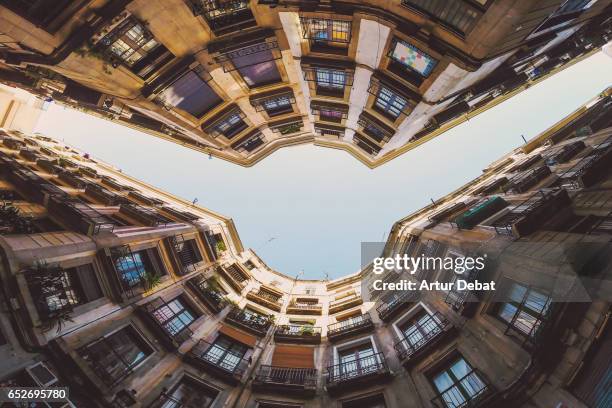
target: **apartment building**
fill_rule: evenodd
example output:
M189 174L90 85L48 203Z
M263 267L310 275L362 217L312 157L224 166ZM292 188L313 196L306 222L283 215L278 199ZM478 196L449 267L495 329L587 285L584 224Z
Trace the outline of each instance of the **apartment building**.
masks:
M479 277L469 270L466 279L494 279L501 288L496 294L463 290L377 293L371 289L371 268L330 281L299 280L270 269L253 251L244 248L231 220L139 181L103 162L45 136L3 130L0 148L0 253L3 309L0 315L0 380L3 386L69 386L71 402L63 407L238 407L242 408L377 407L606 407L612 394L606 374L610 369L610 243L612 128L612 89L607 90L543 133L488 167L479 178L394 224L385 249L386 255L400 254L459 257L486 252L492 260ZM456 276L442 271L431 279L451 282ZM393 272L381 278L389 282L401 278ZM410 279L427 279L417 273Z
M306 143L344 150L373 168L424 142L600 49L611 38L610 0L473 0L431 1L407 0L369 1L168 0L10 1L0 3L0 80L119 123L244 166L252 165L282 146Z

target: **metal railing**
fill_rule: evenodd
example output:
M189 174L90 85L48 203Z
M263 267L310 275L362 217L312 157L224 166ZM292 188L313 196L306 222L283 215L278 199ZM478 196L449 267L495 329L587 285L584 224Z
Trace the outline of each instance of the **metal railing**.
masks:
M216 312L222 310L226 302L225 296L221 293L211 287L205 276L201 274L190 279L187 283L196 293L200 299L204 301L211 308Z
M328 325L327 330L327 336L334 335L372 325L371 317L369 313L364 313L363 315L357 316L343 321Z
M344 309L350 307L354 305L361 304L363 301L362 296L357 294L354 294L338 300L333 301L329 303L329 313L335 313Z
M120 211L126 213L126 214L148 226L165 226L169 224L173 223L173 221L166 217L158 213L157 209L151 209L137 204L131 203L120 204Z
M318 303L312 304L307 303L291 302L288 306L288 311L290 310L293 312L297 313L304 312L321 313L322 311L322 305Z
M280 325L276 327L275 334L276 335L301 338L306 336L310 337L321 336L321 328L307 325L291 324L287 325Z
M539 190L520 203L516 205L506 214L497 220L492 224L497 234L504 235L513 235L512 227L518 220L531 213L538 208L546 204L551 199L555 197L555 193L559 189L547 191L543 190Z
M189 0L194 15L202 15L207 21L211 29L216 32L226 29L237 28L245 22L254 19L249 7L249 2L245 0Z
M198 362L211 366L219 370L223 373L238 379L240 379L246 370L249 364L248 360L244 359L242 355L239 355L210 343L204 340L201 340L189 351L188 356L194 359Z
M477 370L473 369L469 373L458 379L455 383L438 394L439 395L431 400L432 404L436 407L443 408L458 408L477 407L482 401L483 397L489 393L490 389L489 385L484 381L484 377Z
M376 308L377 311L381 319L384 320L390 316L397 310L405 305L413 303L417 301L419 297L419 293L415 291L405 291L399 295L395 296L387 301L381 300L380 304Z
M49 200L48 207L49 212L59 214L72 222L78 231L90 235L96 235L102 232L112 232L115 227L115 223L107 218L96 210L80 200L75 198L71 198L55 196Z
M335 385L344 382L349 381L373 374L380 373L388 370L385 358L383 353L374 353L374 354L327 367L327 381L328 385Z
M272 323L270 318L245 312L238 308L233 308L226 317L226 320L247 328L251 329L257 332L265 334Z
M305 368L283 367L268 365L261 365L255 377L255 381L263 383L292 386L316 387L317 368Z
M612 136L610 136L601 143L594 147L593 152L581 159L560 175L561 179L566 181L562 186L569 189L577 189L582 187L581 183L576 181L586 173L603 157L608 153L609 153L612 147Z
M432 315L428 315L428 319L421 321L420 319L417 323L419 327L413 327L409 332L402 334L405 336L393 346L401 360L407 359L413 356L414 354L423 349L442 333L451 324L443 315L437 312Z

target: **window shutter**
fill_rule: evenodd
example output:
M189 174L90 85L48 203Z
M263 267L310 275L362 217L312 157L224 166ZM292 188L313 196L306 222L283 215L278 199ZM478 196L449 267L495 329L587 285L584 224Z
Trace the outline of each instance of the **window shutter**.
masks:
M314 368L314 348L312 347L276 345L272 359L272 365L280 367L309 368Z
M77 274L78 278L83 294L85 301L89 302L103 297L103 293L102 292L94 270L91 264L88 264L76 267Z
M242 332L229 326L223 325L219 328L219 332L241 343L250 347L254 347L257 341L255 337Z

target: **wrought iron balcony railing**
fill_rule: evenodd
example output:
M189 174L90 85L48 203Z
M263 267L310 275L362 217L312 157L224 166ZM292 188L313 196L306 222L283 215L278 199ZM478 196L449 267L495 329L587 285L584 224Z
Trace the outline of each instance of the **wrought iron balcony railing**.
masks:
M217 272L221 275L230 286L240 294L244 288L247 284L248 279L248 275L238 266L235 264L225 267L220 265L217 269Z
M287 313L296 314L319 315L322 313L322 305L317 303L307 303L291 302L288 306Z
M605 170L609 166L612 161L612 135L594 148L593 152L580 160L562 174L560 176L563 181L563 187L571 189L576 189L586 187L590 187L598 181L606 173Z
M431 400L432 404L438 408L472 408L482 406L485 399L491 392L491 386L484 381L484 376L474 369L468 373L460 378L452 385L443 391L436 397Z
M56 214L69 221L78 231L88 235L96 235L102 232L112 232L115 226L114 222L107 218L87 204L75 198L71 198L55 196L48 201L48 210L50 214Z
M295 342L314 344L320 343L321 338L321 328L307 325L291 324L286 325L281 325L276 327L274 335L276 341Z
M327 382L328 386L336 386L348 382L379 374L388 374L388 367L384 355L381 353L374 353L374 354L338 364L327 367Z
M360 305L364 302L361 295L354 294L338 300L330 302L329 307L329 313L333 314L349 308Z
M341 336L348 333L359 332L371 329L374 327L369 313L365 313L365 314L348 319L343 321L328 325L327 335L329 339L333 339Z
M226 304L226 300L223 294L213 288L204 276L201 274L192 278L187 281L187 286L191 288L202 301L206 304L209 309L215 313L220 312Z
M411 359L418 353L426 349L436 341L450 326L449 322L441 313L437 312L422 321L419 321L419 328L414 327L409 333L404 333L404 338L395 343L394 347L400 359L405 360Z
M257 335L261 336L265 335L272 324L271 318L265 316L257 315L253 313L246 312L236 307L230 311L226 317L226 321L238 326Z
M242 356L221 348L204 340L200 340L187 354L187 358L192 362L200 366L211 369L217 374L229 379L233 382L239 382L248 367L250 362Z
M400 294L392 297L392 298L385 300L381 300L379 305L376 308L380 318L384 321L388 321L398 312L404 308L409 306L413 304L418 301L419 297L419 293L415 291L405 291Z
M254 384L263 384L302 388L316 388L317 369L313 368L304 368L282 367L267 365L261 365L256 375Z
M242 29L255 24L254 18L249 6L249 2L245 0L189 0L194 15L202 15L206 20L212 30L218 35Z
M246 294L247 299L264 306L272 310L279 312L281 309L282 304L279 296L269 293L264 290L255 290L255 289Z
M132 203L126 204L120 204L120 211L130 217L147 226L152 226L154 227L165 226L174 222L163 215L159 214L157 210L148 208L137 204Z

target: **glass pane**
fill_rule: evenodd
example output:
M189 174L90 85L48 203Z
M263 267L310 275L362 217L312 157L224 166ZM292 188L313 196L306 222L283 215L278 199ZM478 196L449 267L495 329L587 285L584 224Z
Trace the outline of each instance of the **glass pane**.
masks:
M161 94L161 98L169 105L183 110L196 117L200 117L209 110L221 101L216 93L194 72L190 71L175 82Z

